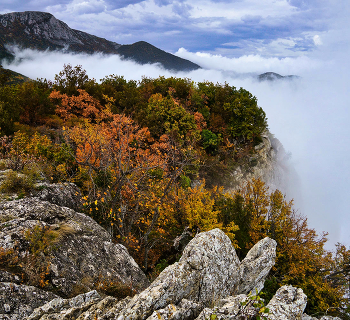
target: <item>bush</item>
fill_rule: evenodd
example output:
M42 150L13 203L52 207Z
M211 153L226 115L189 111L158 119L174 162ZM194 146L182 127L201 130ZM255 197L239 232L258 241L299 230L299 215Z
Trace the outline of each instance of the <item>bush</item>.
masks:
M9 170L3 182L1 183L0 188L0 192L7 193L22 193L27 194L28 192L34 188L34 181L26 175L20 174L12 170Z

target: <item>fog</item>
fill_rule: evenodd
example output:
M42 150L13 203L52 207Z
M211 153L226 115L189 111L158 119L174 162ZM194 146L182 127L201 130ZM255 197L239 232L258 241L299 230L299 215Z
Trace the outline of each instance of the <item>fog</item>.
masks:
M176 73L164 70L158 65L146 65L142 66L130 61L123 61L117 56L106 56L98 53L92 56L67 54L56 52L40 52L12 48L16 53L16 61L9 65L4 66L34 79L39 78L54 79L55 74L62 70L64 64L82 65L90 77L98 80L110 74L122 75L127 79L139 80L143 76L152 77L167 76L187 77L197 82L206 80L222 83L226 82L237 87L244 87L257 97L259 105L266 111L270 131L280 140L286 150L291 153L290 166L294 167L297 173L300 184L292 186L292 195L295 199L295 208L308 217L310 227L315 228L318 232L325 231L329 232L329 247L339 241L350 246L350 236L348 232L350 221L348 211L350 207L349 185L350 177L348 166L350 162L350 101L349 96L350 70L345 51L337 51L344 53L335 54L326 50L323 54L317 54L287 59L267 58L260 56L246 56L235 58L229 58L200 53L191 53L181 48L176 54L206 67L197 71ZM282 74L296 74L301 77L292 81L258 82L252 75L273 70Z

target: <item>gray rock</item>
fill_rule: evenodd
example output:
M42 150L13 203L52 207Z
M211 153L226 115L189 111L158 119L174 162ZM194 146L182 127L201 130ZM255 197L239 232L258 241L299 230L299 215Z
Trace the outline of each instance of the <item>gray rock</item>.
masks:
M0 247L7 249L14 248L23 256L28 255L29 244L24 235L25 231L31 229L36 225L49 228L56 236L54 243L54 249L44 257L49 262L50 274L50 279L49 287L63 297L69 297L75 294L88 291L96 287L97 282L111 282L129 287L138 293L147 287L149 283L146 277L134 260L128 253L125 247L119 244L114 244L108 232L89 217L66 207L61 207L34 197L0 203L0 217L7 221L0 224ZM24 268L27 278L31 277L29 268Z
M36 191L32 191L32 195L40 199L40 200L47 201L53 204L70 208L78 212L81 208L81 200L82 196L80 190L74 183L55 184L41 183L36 185L36 188L40 190Z
M239 274L240 280L237 288L235 292L237 294L243 293L248 294L249 292L256 293L257 290L259 293L264 286L265 279L269 272L271 268L275 263L276 253L276 248L277 244L275 240L266 237L253 246L244 259L240 264L239 269Z
M117 320L128 319L145 319L155 312L165 308L164 312L169 314L173 305L177 306L182 299L190 300L204 307L210 307L217 301L233 294L238 294L260 285L268 267L273 265L275 256L273 253L275 249L275 241L268 239L264 239L253 249L248 258L242 265L242 270L249 270L249 272L241 271L239 260L229 238L219 228L210 231L200 233L187 245L179 262L172 265L165 269L149 287L131 300L126 309L120 313ZM240 279L241 275L248 275L253 278L245 281ZM248 268L248 260L253 266ZM269 251L265 255L264 250ZM271 261L267 262L269 257Z
M234 287L237 280L239 260L229 238L220 229L215 229L208 232L203 232L199 234L187 245L179 262L167 267L149 287L131 300L126 309L122 311L117 320L128 319L146 319L156 310L164 308L169 304L178 304L183 298L207 305L211 304L214 301L229 295Z
M101 296L95 291L92 291L87 293L81 294L73 298L69 299L56 298L40 307L35 310L27 319L30 320L38 320L43 318L48 320L51 319L77 319L82 313L101 300Z
M151 316L146 319L149 320L160 320L158 319L167 320L189 320L197 318L203 307L202 305L192 301L185 299L183 299L178 305L170 304L163 309L160 309L153 312Z
M227 320L240 319L244 319L244 315L247 318L256 316L258 312L258 309L253 307L252 303L248 303L249 301L248 297L244 294L235 296L231 296L220 300L214 308L207 308L203 309L199 316L195 320L203 320L212 319L213 315L218 320ZM244 306L243 303L247 303Z
M12 283L2 282L0 285L0 319L22 320L33 312L35 308L44 304L54 299L58 297L55 294L41 290L35 287L23 285L19 285Z
M269 310L268 319L273 320L292 320L297 319L302 317L305 308L307 303L307 298L302 289L289 286L284 286L279 288L274 296L268 304L267 307Z

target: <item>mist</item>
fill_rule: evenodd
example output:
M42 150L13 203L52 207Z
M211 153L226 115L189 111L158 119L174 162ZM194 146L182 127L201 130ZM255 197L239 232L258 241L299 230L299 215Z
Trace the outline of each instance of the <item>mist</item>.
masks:
M181 48L176 54L199 64L205 68L196 71L176 73L162 69L160 65L139 65L131 61L121 60L119 56L98 54L93 55L73 54L58 52L42 52L12 48L16 55L16 59L12 64L4 63L4 67L25 75L33 79L40 78L54 79L55 74L62 70L64 64L82 65L90 77L99 80L110 74L121 75L128 80L139 80L144 76L155 78L161 75L167 77L173 76L189 78L196 82L205 81L224 83L225 81L231 85L245 88L257 97L259 106L263 108L268 118L269 129L282 143L286 151L292 154L289 164L299 176L292 181L300 181L288 189L295 200L295 207L299 212L308 217L309 226L316 229L320 234L323 230L329 233L329 248L337 242L341 242L350 245L350 236L348 232L350 221L348 213L350 206L349 188L350 174L348 167L350 155L350 101L349 97L350 69L346 54L325 53L285 59L267 58L258 55L232 58L200 53L192 53ZM283 75L292 74L300 75L299 79L268 82L257 82L255 75L269 71L274 71Z

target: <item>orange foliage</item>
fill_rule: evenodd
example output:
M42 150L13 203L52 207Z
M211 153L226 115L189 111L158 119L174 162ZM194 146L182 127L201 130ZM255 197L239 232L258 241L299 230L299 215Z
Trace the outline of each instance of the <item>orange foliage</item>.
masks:
M58 105L56 107L56 114L64 120L68 120L74 117L82 117L88 119L95 120L101 118L101 113L102 107L99 101L92 97L84 90L78 88L79 96L68 96L67 94L63 94L56 90L52 91L49 97L53 101L58 101Z

